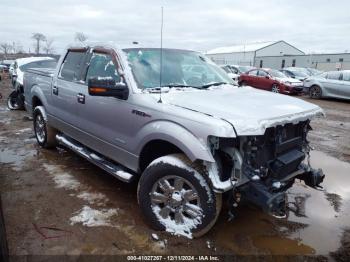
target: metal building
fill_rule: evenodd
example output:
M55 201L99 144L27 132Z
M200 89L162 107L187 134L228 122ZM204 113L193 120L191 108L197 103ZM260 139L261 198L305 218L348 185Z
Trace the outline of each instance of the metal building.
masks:
M254 65L258 63L258 67L265 67L264 60L258 59L258 57L268 57L299 55L304 55L305 53L292 45L282 40L280 41L266 42L254 43L224 47L216 48L207 52L206 55L210 58L216 63L220 65L227 64Z

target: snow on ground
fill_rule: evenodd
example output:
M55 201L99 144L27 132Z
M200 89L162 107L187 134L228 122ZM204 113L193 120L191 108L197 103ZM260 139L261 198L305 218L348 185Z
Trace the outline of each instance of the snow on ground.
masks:
M30 128L23 128L25 129L16 130L18 131L14 134L18 134L16 135L27 132L31 132L33 130Z
M86 201L90 203L91 204L96 204L99 206L103 206L108 200L108 199L104 194L100 193L92 193L85 191L83 191L77 195L77 197Z
M81 210L76 213L76 215L70 218L71 224L72 225L79 223L80 223L85 226L91 227L102 226L113 226L111 223L111 218L116 215L117 215L117 209L103 209L99 210L93 209L92 208L88 206L84 206Z
M53 178L57 188L62 188L72 190L77 190L81 185L79 181L74 178L75 177L66 172L63 172L59 166L47 164L43 164L44 168L51 174L53 175Z

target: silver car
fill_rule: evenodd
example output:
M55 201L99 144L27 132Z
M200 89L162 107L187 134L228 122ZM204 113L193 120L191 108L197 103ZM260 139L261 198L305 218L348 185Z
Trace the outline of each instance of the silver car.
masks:
M350 70L345 70L343 71L332 71L321 73L323 74L313 76L305 79L304 84L305 91L309 94L311 98L316 98L329 97L345 99L350 99Z

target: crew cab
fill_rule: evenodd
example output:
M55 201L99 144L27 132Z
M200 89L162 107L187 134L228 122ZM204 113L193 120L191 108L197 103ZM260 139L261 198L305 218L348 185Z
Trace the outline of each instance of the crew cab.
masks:
M142 48L119 49L107 46L71 47L61 57L55 70L28 70L24 76L25 105L28 112L33 115L34 131L38 144L45 148L54 148L59 144L68 148L95 164L110 174L125 182L138 181L138 202L145 218L153 228L189 237L198 237L208 232L215 222L220 212L224 192L229 195L228 201L233 210L242 199L256 205L272 215L283 216L285 212L285 191L293 185L295 178L303 179L308 186L317 187L322 181L325 175L312 169L306 160L309 154L310 148L307 136L312 118L323 115L323 111L316 105L301 100L248 87L241 88L234 85L226 73L203 54L193 51L174 49ZM202 70L191 70L199 66Z
M271 91L275 93L292 94L300 94L303 90L303 83L299 80L291 78L282 73L277 70L271 69L265 69L259 68L261 69L254 69L249 71L245 73L240 76L239 85L248 85L262 90Z

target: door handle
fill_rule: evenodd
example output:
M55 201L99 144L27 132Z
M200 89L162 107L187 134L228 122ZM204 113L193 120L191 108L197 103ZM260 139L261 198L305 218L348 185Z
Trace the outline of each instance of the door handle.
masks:
M85 104L85 95L80 93L77 94L77 99L78 103Z
M52 91L54 95L58 95L58 87L57 86L53 86L52 89Z

